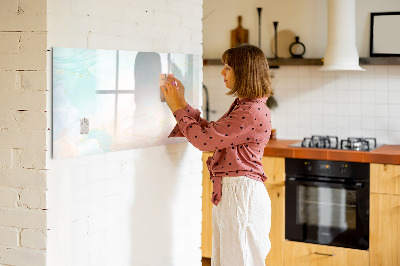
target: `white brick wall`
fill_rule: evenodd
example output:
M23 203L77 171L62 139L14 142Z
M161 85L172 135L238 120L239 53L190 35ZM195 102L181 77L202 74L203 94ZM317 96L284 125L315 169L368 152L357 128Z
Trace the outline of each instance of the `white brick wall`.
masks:
M201 265L201 189L202 174L201 153L186 142L182 143L61 160L52 160L48 153L48 190L47 197L48 219L47 264L60 266L81 265L116 265L120 266L141 265ZM111 49L202 54L202 0L92 0L49 0L48 5L48 50L55 46L100 49ZM51 73L51 59L49 55L48 60L48 72ZM48 87L51 88L51 74L47 78ZM51 145L49 132L47 145ZM49 96L48 101L49 107L51 102Z
M46 231L47 222L46 201L46 133L47 129L46 112L46 50L47 46L46 19L46 9L47 1L41 0L32 2L4 0L0 2L0 132L0 265L45 265Z

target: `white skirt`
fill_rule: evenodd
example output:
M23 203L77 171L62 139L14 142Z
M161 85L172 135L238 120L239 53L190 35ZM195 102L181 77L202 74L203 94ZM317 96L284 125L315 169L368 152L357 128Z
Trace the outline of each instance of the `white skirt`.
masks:
M237 177L222 177L222 195L221 200L217 206L213 205L212 214L213 233L212 240L212 251L211 266L260 266L265 265L265 259L271 247L269 235L271 224L271 202L266 188L262 182L243 176Z

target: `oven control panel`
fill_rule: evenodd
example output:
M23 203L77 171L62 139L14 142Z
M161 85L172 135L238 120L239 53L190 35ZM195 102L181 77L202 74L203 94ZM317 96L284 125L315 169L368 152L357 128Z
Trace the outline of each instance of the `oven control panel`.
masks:
M369 179L369 163L348 162L338 161L316 160L298 159L286 158L286 162L285 166L286 170L286 174L294 175L307 176L324 176L329 177L344 178Z

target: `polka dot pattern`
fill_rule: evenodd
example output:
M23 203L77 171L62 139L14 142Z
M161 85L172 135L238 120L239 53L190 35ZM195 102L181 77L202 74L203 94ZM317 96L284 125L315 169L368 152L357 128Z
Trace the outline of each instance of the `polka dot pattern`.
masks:
M267 179L262 166L261 161L264 149L269 140L269 134L271 127L270 111L265 104L268 97L263 98L235 100L228 111L216 122L210 122L200 117L200 111L192 108L188 103L185 110L179 109L173 114L178 123L172 131L169 137L186 137L192 145L202 151L215 151L213 156L210 156L207 161L207 166L210 173L210 178L213 184L213 194L211 200L215 206L220 202L222 194L221 185L222 178L225 176L245 176L263 182Z

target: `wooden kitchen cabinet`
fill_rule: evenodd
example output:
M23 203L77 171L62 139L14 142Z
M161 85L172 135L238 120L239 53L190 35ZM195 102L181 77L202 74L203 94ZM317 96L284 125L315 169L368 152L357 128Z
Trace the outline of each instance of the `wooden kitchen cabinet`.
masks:
M396 266L400 265L400 196L396 195L391 195L377 194L373 193L370 197L370 256L371 266L377 266L381 265L390 266Z
M285 216L284 209L285 211L285 201L284 203L285 195L285 187L283 186L271 185L265 184L271 201L271 228L269 236L271 243L271 248L266 258L266 266L270 266L283 265L284 238L285 232L285 224L284 220Z
M387 265L400 265L400 183L400 165L378 164L370 164L371 170L370 177L371 183L370 206L370 266Z
M274 185L285 185L285 158L281 157L278 157L264 156L261 161L263 166L264 171L268 178L265 182L265 184Z
M202 156L203 166L203 179L202 184L203 188L202 197L202 230L201 239L202 257L211 258L212 252L212 207L213 205L211 201L212 191L212 183L210 180L210 175L206 163L208 157L214 154L211 152L204 152Z
M284 246L285 246L284 250L285 254L284 265L287 266L349 266L365 266L369 265L369 251L346 248L314 244L291 241L285 240Z
M282 157L263 157L262 162L265 172L268 178L265 184L266 187L271 200L272 210L272 216L270 237L271 243L271 249L266 259L266 265L283 265L283 261L284 225L284 182L285 178L284 171L284 165L285 159ZM202 257L211 258L212 252L212 205L211 201L212 189L212 184L210 181L210 176L206 164L208 157L214 154L211 152L203 152L203 183L202 206Z
M400 195L400 165L382 164L378 164L370 163L370 193L378 193L396 195Z
M271 249L266 258L266 266L284 265L283 264L284 236L285 236L285 186L284 188L285 180L285 158L281 157L277 157L263 156L262 161L264 171L267 176L265 183L271 202L271 228L269 236L271 243Z

